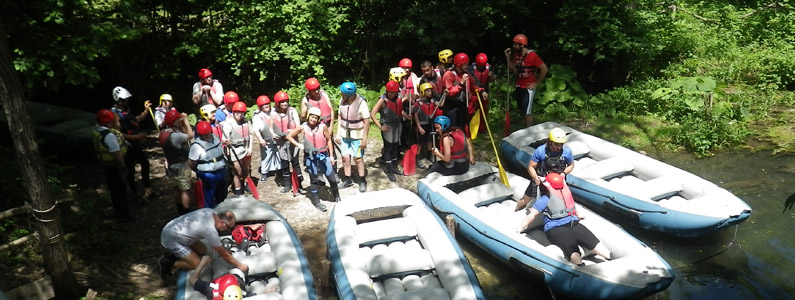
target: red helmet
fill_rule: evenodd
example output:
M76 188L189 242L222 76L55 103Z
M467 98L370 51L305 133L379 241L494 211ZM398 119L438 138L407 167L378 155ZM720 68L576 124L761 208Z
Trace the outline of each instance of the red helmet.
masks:
M488 61L487 55L484 53L478 53L476 57L475 62L478 67L485 67Z
M101 125L103 125L107 124L115 119L116 115L115 113L108 109L101 109L96 113L96 118L97 122Z
M232 111L235 112L246 112L247 108L246 104L243 102L235 102L233 105Z
M316 89L320 87L320 83L319 82L316 78L312 77L310 78L308 78L305 82L305 86L307 90L312 90Z
M176 110L169 110L165 115L164 120L165 124L170 126L173 125L174 122L181 117L181 114Z
M212 127L210 123L206 121L199 121L196 126L196 130L199 135L203 135L208 134L212 132Z
M404 68L412 68L412 61L408 58L404 58L399 61L399 67Z
M289 100L289 96L286 92L282 91L278 91L274 96L274 100L276 103L280 103Z
M399 83L391 80L387 82L386 87L386 91L389 92L398 92L399 90Z
M513 41L514 43L518 43L522 45L523 46L527 46L528 42L528 37L523 34L518 34L514 36Z
M218 290L222 296L226 294L226 290L228 287L235 286L239 287L238 277L234 275L230 274L226 274L222 276L221 276L214 280L214 283L218 284Z
M561 189L564 187L565 179L558 173L550 173L546 176L546 180L552 188L557 189Z
M208 69L206 68L204 68L200 70L198 74L199 79L204 79L208 77L212 76L212 72Z
M229 91L225 93L223 99L224 103L227 105L234 103L239 102L239 97L237 93L233 91Z
M467 54L465 53L459 53L455 55L454 60L454 65L469 64L469 58Z
M261 95L257 98L256 102L257 106L260 106L269 104L271 101L269 97L264 95Z

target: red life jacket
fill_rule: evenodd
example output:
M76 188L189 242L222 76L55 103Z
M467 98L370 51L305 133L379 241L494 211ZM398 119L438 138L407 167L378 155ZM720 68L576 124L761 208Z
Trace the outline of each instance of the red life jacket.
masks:
M474 79L476 85L481 88L488 88L489 79L490 75L490 66L491 65L487 64L483 71L480 71L474 62L470 67L469 73L471 74Z
M403 106L401 97L396 97L395 102L387 98L385 94L380 97L382 98L385 104L380 111L382 123L386 123L393 124L399 122Z
M214 279L210 285L212 289L212 300L223 300L224 292L229 286L236 285L241 287L240 283L237 276L230 274L226 274Z
M331 115L332 107L329 106L330 101L328 95L324 90L317 91L320 96L320 100L315 100L311 98L307 92L305 97L307 101L308 108L315 107L320 108L321 112L320 121L326 123L330 121Z
M439 110L436 110L437 104L430 99L423 99L415 102L414 106L418 109L415 110L418 112L418 118L421 125L430 124L431 119L436 116L432 116L435 110L439 113Z
M514 55L514 59L515 67L518 71L518 75L517 82L519 78L520 79L525 78L535 77L538 72L538 68L535 66L530 66L523 64L527 56L534 51L530 50L522 55L521 56L521 52Z
M276 112L273 116L273 122L274 126L273 129L276 134L281 137L286 136L292 129L296 128L297 124L296 120L293 120L293 113L295 109L291 107L288 107L287 112L283 113Z
M318 123L313 130L306 121L305 123L302 124L305 136L303 141L304 147L304 151L309 154L312 154L312 152L326 152L328 149L327 144L327 140L324 134L326 127L324 123Z
M576 211L574 198L567 184L563 181L563 188L559 189L554 189L548 182L544 181L542 183L547 190L550 198L546 208L543 212L545 216L551 219L558 219L569 216L576 215Z
M262 226L259 226L258 229L254 230L252 225L239 225L234 228L232 232L232 237L238 245L239 244L243 243L243 239L247 239L252 242L258 242L262 240L264 235L265 226L263 223Z
M466 145L466 140L464 132L459 128L452 128L449 132L445 133L439 141L439 149L443 149L443 141L445 137L450 136L454 139L450 149L451 161L458 162L463 162L467 160L468 151Z

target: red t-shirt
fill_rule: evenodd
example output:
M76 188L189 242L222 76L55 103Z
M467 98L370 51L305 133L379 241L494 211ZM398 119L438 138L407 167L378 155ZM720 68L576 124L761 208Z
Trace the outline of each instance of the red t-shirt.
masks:
M517 75L516 85L522 88L527 88L529 85L537 80L537 69L544 63L537 54L533 50L525 55L523 60L522 58L522 53L517 53L514 57L514 62L519 74ZM530 68L521 68L523 67L532 67Z

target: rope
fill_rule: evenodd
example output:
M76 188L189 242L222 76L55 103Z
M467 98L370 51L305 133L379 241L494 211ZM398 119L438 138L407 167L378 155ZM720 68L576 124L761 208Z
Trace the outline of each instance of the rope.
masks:
M55 209L58 203L59 202L55 202L50 208L43 210L37 210L32 207L29 202L25 202L25 207L32 212L31 216L38 221L43 223L47 223L55 221L58 218L59 214L55 214L57 215L51 219L43 219L36 216L36 213L41 214L49 213Z
M702 262L719 255L727 251L730 247L734 245L739 226L739 224L735 225L735 229L733 237L731 241L721 250L714 254L708 256L704 258L698 260L685 266L679 267L675 269L677 270L682 269L686 267L691 267L694 265Z

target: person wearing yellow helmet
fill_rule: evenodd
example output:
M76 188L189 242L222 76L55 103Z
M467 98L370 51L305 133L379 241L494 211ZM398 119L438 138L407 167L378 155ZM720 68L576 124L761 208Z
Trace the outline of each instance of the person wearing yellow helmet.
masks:
M173 107L173 97L169 94L162 94L159 98L159 104L154 110L155 121L159 127L157 128L162 128L166 127L164 120L166 113L171 110L177 109Z
M438 54L439 62L436 67L436 69L440 71L440 76L443 76L444 74L448 69L452 65L453 61L454 52L452 50L448 49L443 49L445 50L441 50Z
M547 66L533 50L527 48L528 42L528 38L523 34L517 34L513 39L513 46L504 50L505 57L508 62L509 71L515 75L515 99L518 105L520 112L523 114L526 126L529 127L533 125L532 107L537 85L543 81L547 74L548 70Z
M426 60L421 63L421 67L422 75L418 80L418 84L421 85L425 83L431 84L433 88L432 91L432 96L435 100L439 100L443 92L442 73L432 65L431 61ZM422 98L423 94L420 90L420 98Z
M438 109L437 103L433 96L434 86L430 83L426 82L419 85L419 88L421 96L413 105L411 114L417 130L418 137L416 144L418 145L417 158L415 159L415 163L418 168L424 168L420 158L423 147L423 145L428 152L428 160L430 161L431 156L430 152L433 147L432 140L430 136L431 132L433 132L433 126L432 121L436 116L441 115L442 111Z
M574 168L574 161L571 149L563 144L567 141L567 133L562 129L557 127L550 130L549 137L544 144L535 149L530 162L527 168L531 181L526 190L523 197L517 205L516 210L520 210L537 197L537 187L540 185L541 177L551 173L557 173L563 176L571 172Z

